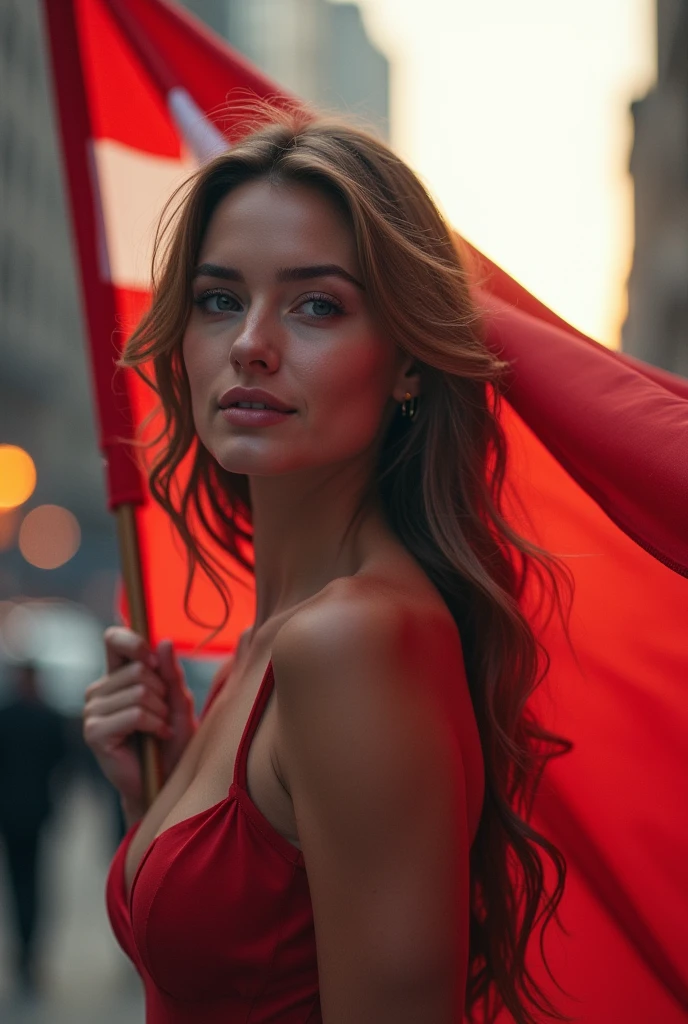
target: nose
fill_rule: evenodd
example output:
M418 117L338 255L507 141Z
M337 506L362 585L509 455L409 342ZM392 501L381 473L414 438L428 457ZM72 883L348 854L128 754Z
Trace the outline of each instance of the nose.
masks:
M279 326L274 317L270 316L269 310L251 309L248 313L242 327L231 345L230 358L235 369L273 373L280 365Z

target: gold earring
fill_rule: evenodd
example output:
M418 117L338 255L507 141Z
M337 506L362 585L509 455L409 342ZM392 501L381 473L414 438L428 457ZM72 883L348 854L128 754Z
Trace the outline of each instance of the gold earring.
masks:
M411 396L411 394L407 392L401 405L401 415L407 417L411 420L415 417L417 409L417 398Z

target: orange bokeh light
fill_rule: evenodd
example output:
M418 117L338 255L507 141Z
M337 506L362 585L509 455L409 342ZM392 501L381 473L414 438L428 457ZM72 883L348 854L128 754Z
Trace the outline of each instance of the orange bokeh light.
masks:
M25 516L19 531L19 548L26 561L40 569L54 569L66 563L76 552L80 546L81 533L77 518L65 508L54 505L42 505L34 509Z
M36 471L34 463L29 454L21 448L15 445L1 444L0 449L0 509L9 509L17 507L27 501L35 489L36 481Z

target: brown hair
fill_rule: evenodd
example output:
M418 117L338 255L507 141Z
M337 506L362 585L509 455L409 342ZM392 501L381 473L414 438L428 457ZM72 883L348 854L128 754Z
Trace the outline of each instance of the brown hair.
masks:
M551 556L515 534L504 513L506 442L498 417L505 367L487 348L481 336L482 317L471 296L469 270L455 237L416 175L372 134L344 122L274 108L231 147L196 174L156 240L153 303L127 344L122 362L144 375L143 364L151 360L164 418L163 439L149 473L152 494L171 517L188 551L187 613L195 568L205 570L223 595L226 621L231 605L223 573L211 550L217 543L250 569L251 514L247 478L223 470L199 442L192 421L189 387L180 347L191 308L191 281L203 235L220 200L241 183L260 178L310 183L327 192L346 212L353 229L366 290L384 331L421 364L421 397L413 423L398 413L387 430L374 487L379 487L390 524L441 593L458 626L485 763L487 793L470 860L470 939L466 1013L490 1022L503 1005L519 1024L533 1024L539 1013L563 1020L529 971L524 957L529 936L554 918L564 887L565 863L560 851L527 822L532 801L546 762L570 746L538 726L526 701L547 670L548 660L521 608L521 597L534 580L563 615L560 587L571 587L567 573ZM550 893L544 885L544 854L553 862L555 883ZM175 484L175 472L187 456L192 469L183 487Z

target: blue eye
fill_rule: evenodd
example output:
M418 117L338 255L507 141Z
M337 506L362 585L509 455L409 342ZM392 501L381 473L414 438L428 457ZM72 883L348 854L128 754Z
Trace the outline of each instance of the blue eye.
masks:
M229 293L222 291L207 291L193 299L194 305L198 306L204 313L213 314L218 314L237 311L239 304L235 298Z
M303 301L298 308L311 307L311 311L305 314L313 319L324 319L343 314L343 308L340 303L325 296L310 296Z

